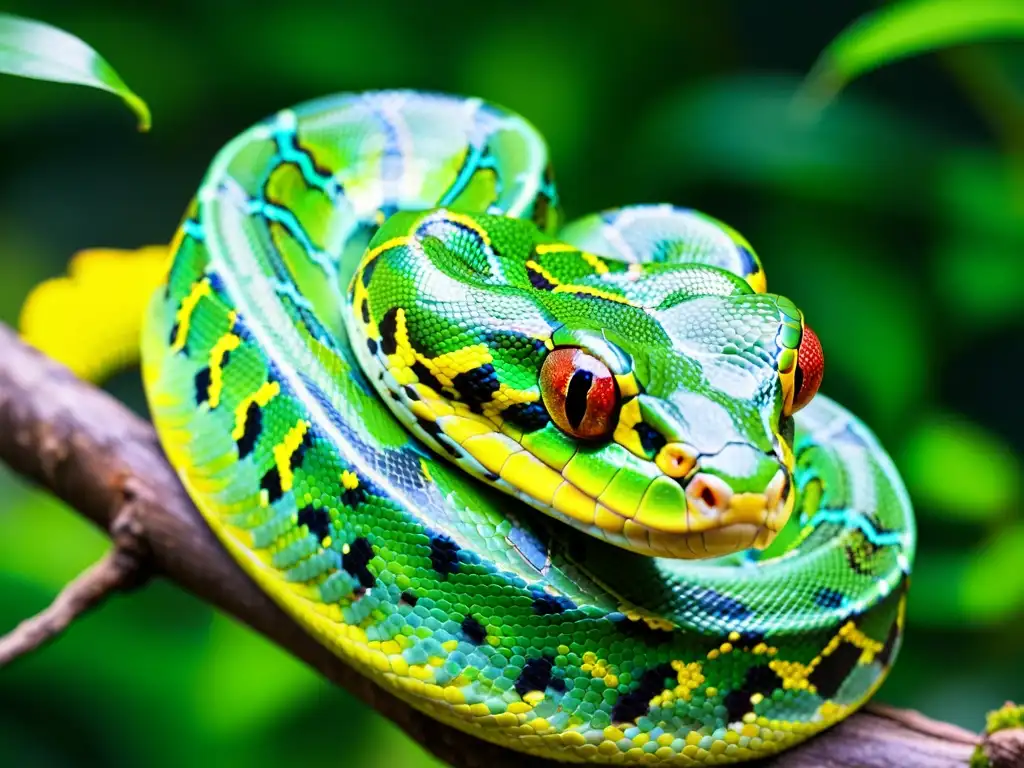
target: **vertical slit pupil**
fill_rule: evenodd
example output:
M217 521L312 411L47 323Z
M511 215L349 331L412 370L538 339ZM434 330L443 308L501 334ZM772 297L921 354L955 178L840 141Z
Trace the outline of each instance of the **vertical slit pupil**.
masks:
M593 374L588 370L578 369L571 378L566 392L565 405L566 418L573 429L578 429L586 414L588 402L587 401L593 378Z

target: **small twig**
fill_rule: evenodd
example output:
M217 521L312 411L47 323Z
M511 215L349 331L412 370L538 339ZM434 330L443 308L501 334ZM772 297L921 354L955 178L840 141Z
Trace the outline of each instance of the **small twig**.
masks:
M115 592L132 589L143 581L144 544L139 535L140 527L129 506L115 520L111 530L114 546L97 562L64 587L50 605L38 614L22 622L10 632L0 638L0 669L24 655L40 648L60 635L72 622L98 605Z
M23 345L10 330L0 324L0 458L25 476L34 479L112 535L118 543L108 557L114 564L100 563L69 586L48 611L25 624L42 623L53 634L113 589L121 586L118 562L127 552L125 541L146 547L145 556L133 555L135 560L254 628L391 720L433 755L459 768L552 768L556 762L522 755L462 733L419 712L340 660L290 619L231 559L203 522L162 453L152 427L105 393L73 377L68 370ZM828 731L768 763L781 768L964 768L979 737L953 725L933 722L920 714L869 706ZM45 619L49 613L58 615L58 621ZM117 515L128 507L132 515Z

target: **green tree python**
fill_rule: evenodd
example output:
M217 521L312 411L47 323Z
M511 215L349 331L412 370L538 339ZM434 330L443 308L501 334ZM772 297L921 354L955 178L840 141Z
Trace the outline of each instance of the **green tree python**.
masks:
M233 557L309 633L374 681L444 724L517 750L565 761L685 765L739 762L785 750L847 716L877 691L898 651L916 535L911 506L893 463L863 423L817 391L823 368L821 345L792 301L768 292L761 262L742 235L708 215L668 205L637 205L587 216L563 227L544 140L523 118L477 99L401 91L340 95L282 111L233 139L214 159L172 242L166 277L149 304L142 334L142 377L161 442L200 511Z

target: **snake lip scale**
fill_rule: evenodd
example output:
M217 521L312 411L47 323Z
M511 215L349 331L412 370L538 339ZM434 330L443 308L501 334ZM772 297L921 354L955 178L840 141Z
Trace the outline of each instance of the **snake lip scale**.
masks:
M478 99L405 90L336 95L283 110L232 139L214 158L174 237L166 278L149 303L142 336L143 379L161 443L207 522L249 576L320 642L387 689L440 721L513 749L566 762L708 765L739 762L783 751L847 716L873 695L891 668L900 645L916 534L909 498L891 460L864 423L818 391L823 368L822 346L793 301L769 292L761 262L743 235L704 213L663 204L626 206L563 223L544 140L523 117Z

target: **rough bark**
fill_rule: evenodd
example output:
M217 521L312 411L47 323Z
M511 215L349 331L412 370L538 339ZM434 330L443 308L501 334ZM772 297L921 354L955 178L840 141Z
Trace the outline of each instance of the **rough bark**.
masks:
M116 539L113 560L129 556L131 580L99 566L105 592L137 584L141 573L168 579L249 625L388 718L440 759L464 768L555 765L549 761L530 758L478 740L430 719L373 683L310 638L242 573L209 531L165 459L152 427L103 391L75 378L68 370L21 343L10 329L0 325L0 460L52 492ZM954 725L933 721L918 713L872 705L826 733L766 764L789 768L941 768L966 765L979 737ZM60 613L60 598L45 613L18 626L0 645L0 649L19 643L20 652L29 652L64 627L81 611L98 603L97 595L87 591L86 598ZM44 624L50 631L39 634L39 618L56 609L61 617L57 624ZM26 644L25 631L36 631Z

